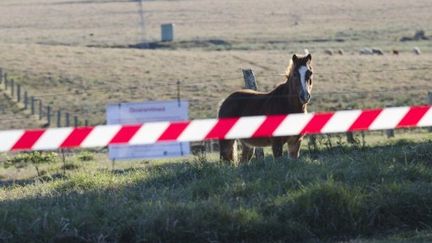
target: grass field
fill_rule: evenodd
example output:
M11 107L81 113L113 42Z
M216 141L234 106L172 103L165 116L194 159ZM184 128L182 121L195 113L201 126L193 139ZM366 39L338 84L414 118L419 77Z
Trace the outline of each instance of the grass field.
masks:
M150 1L144 3L147 39L151 41L159 41L160 23L171 22L176 24L176 41L159 50L145 50L126 48L139 43L140 33L137 3L130 1L83 1L33 0L24 2L6 1L0 2L0 15L5 21L0 36L1 65L17 82L22 84L31 94L39 96L54 109L63 109L88 119L94 124L103 123L105 118L105 104L113 102L176 98L176 81L181 81L181 96L191 101L191 118L214 117L218 103L231 92L243 86L241 68L250 67L254 69L261 90L269 90L282 80L282 75L293 52L302 53L304 48L308 48L314 56L315 74L315 95L310 109L314 111L347 108L404 105L424 103L427 91L431 89L431 59L432 41L399 42L401 36L411 36L419 29L425 30L427 35L432 32L428 23L432 21L430 13L431 3L425 0L412 2L397 0L376 2L372 1L343 1L335 0L323 2L316 0L306 2L274 0L270 1L210 1L206 0L182 1ZM357 51L363 47L377 47L385 50L386 56L360 56ZM335 50L342 48L345 52L345 56L327 56L323 51L328 48ZM423 49L423 55L415 56L410 51L415 45ZM390 53L392 49L400 49L401 55L393 57ZM16 19L12 16L27 16Z
M291 56L288 52L274 51L238 51L216 52L181 50L174 51L160 50L147 51L122 49L104 49L77 47L64 47L8 45L7 49L15 54L9 56L7 50L1 61L5 62L26 64L24 70L17 70L17 65L6 67L11 77L28 89L30 93L39 97L56 109L61 108L82 116L87 116L95 123L102 123L105 118L105 104L124 101L137 101L176 98L177 92L176 80L181 80L181 97L191 101L191 118L215 117L217 104L232 91L243 87L241 67L252 67L256 73L258 83L260 90L270 90L277 84L283 80L282 76ZM389 106L421 104L426 103L427 92L432 90L431 80L432 70L428 68L432 63L431 54L416 56L406 53L396 56L360 56L356 53L330 57L319 53L313 56L316 71L313 97L310 110L315 111L332 110L344 108ZM187 63L179 67L178 63ZM29 50L36 54L28 54Z
M7 242L34 241L38 242L71 240L71 242L137 242L244 241L248 242L269 241L304 241L401 242L431 242L432 204L431 135L415 142L408 140L387 142L361 148L344 145L329 149L322 148L317 152L304 151L303 157L297 161L265 159L238 166L222 164L213 159L196 158L192 159L154 163L140 162L129 168L111 170L109 162L101 163L97 154L79 154L67 160L69 170L63 175L60 161L45 167L46 174L38 179L21 179L0 189L0 239Z
M214 117L219 102L231 92L243 87L241 68L251 68L255 71L260 91L269 91L279 82L293 53L302 53L306 47L313 55L314 89L309 110L315 111L425 104L428 91L432 91L432 40L401 42L400 38L422 30L432 37L432 2L428 0L301 1L297 0L157 0L144 2L146 39L159 49L138 49L141 39L137 1L125 0L1 0L0 5L0 67L17 83L55 110L60 109L90 120L92 125L105 122L106 103L168 99L176 98L178 80L182 98L191 100L190 118ZM319 151L310 151L304 143L300 161L273 160L266 149L267 159L242 165L220 164L216 154L175 160L116 162L114 170L103 149L98 152L76 151L67 157L64 165L61 154L52 154L54 162L46 164L0 168L0 242L294 242L432 242L432 146L430 133L420 130L397 131L397 138L385 140L379 132L367 136L366 146L344 144L341 136L332 138L332 145L322 136ZM32 117L0 90L0 129L40 127L45 123ZM175 23L175 42L159 43L160 23ZM359 49L365 47L382 48L384 56L359 55ZM33 156L22 154L0 154L1 167L18 156ZM344 55L326 55L325 50L344 50ZM420 47L422 55L412 54L412 47ZM401 55L391 55L392 50L399 50Z

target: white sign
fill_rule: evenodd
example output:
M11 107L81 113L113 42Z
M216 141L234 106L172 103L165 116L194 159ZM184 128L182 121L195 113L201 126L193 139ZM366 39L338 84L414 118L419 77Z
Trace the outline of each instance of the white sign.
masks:
M127 103L111 104L107 106L107 125L118 124L126 125L139 124L147 122L164 121L181 121L188 120L188 109L189 105L188 101L183 101L172 100L168 101L153 101L141 103ZM146 145L115 145L109 146L109 158L113 160L137 159L142 158L159 158L176 157L190 154L190 147L189 143L169 142L169 143Z

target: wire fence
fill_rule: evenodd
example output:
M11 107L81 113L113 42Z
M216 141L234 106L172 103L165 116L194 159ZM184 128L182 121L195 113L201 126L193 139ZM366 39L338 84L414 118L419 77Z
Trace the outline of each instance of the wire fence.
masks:
M104 117L106 104L133 101L152 100L160 98L160 96L148 97L132 92L128 95L123 94L129 91L129 89L113 90L110 88L93 88L79 87L60 92L40 93L32 96L33 102L40 102L39 107L35 107L39 104L30 104L30 98L21 97L21 103L25 103L26 109L31 109L31 115L39 116L39 121L46 117L49 126L57 122L57 126L61 126L61 123L70 126L71 124L78 125L90 124L94 125L99 124L104 122ZM147 84L139 88L152 90L157 88L164 90L164 98L173 99L189 98L192 109L201 110L205 107L212 114L216 114L217 105L230 93L210 93L220 86L209 81L220 81L224 84L226 81L237 80L241 81L244 78L240 75L226 76L222 78L218 76L209 76L204 79L208 82L198 81L175 81L155 82L158 84ZM410 95L414 96L416 101L421 99L426 100L427 95L427 91L432 90L432 85L415 86L409 85L407 86L399 86L394 89L380 90L365 90L355 91L351 90L341 91L322 92L318 91L312 93L312 102L310 106L313 110L318 111L312 108L322 107L321 102L331 99L337 103L348 102L355 103L358 101L363 102L365 98L381 95L380 99L386 101ZM428 70L431 68L424 66L410 68L394 68L370 70L352 71L322 72L314 72L314 75L343 74L359 74L376 73L399 72L414 72L422 70ZM1 74L1 80L5 87L5 92L11 92L12 99L16 99L17 91L13 86L18 84L12 84L8 81L7 74L2 69ZM198 88L202 91L208 90L210 94L203 97L183 97L187 90L193 88ZM64 101L77 99L80 101L76 104L72 104L73 108L61 107L55 104L55 99L61 99ZM2 119L2 123L30 119L30 115L17 118L6 118ZM81 96L91 96L94 95L103 96L99 101L92 100L82 101ZM258 78L279 77L283 77L283 74L271 75L258 73ZM281 98L288 98L296 95L279 95L272 97ZM383 104L384 102L376 102L383 106L398 105L402 104ZM0 114L9 107L0 106ZM93 121L89 119L99 116L99 119ZM47 102L52 106L40 105ZM355 108L352 104L345 108ZM116 92L122 97L115 97ZM134 87L129 88L133 91Z
M127 95L122 98L106 98L98 101L90 100L85 102L81 99L78 104L73 105L74 109L56 106L54 99L58 97L64 100L77 99L90 93L101 95L110 96L113 90L109 88L102 90L98 88L88 88L83 90L74 88L64 92L54 92L35 95L31 98L21 99L27 113L21 117L1 118L0 124L17 123L26 120L36 119L45 122L44 126L53 126L55 123L57 127L81 126L106 124L105 117L107 103L112 103L140 101L147 98L140 95ZM428 97L428 102L432 105L432 93L428 92L432 90L432 85L425 85L419 86L407 85L385 90L362 90L358 91L348 90L326 92L320 91L312 92L312 102L309 106L311 111L323 111L323 104L331 104L334 110L360 108L358 103L364 102L367 106L371 104L373 99L380 98L374 103L378 106L368 108L402 105L413 105L427 102L420 102ZM331 135L308 135L307 144L309 151L318 151L318 147L331 149L340 145L347 144L366 147L366 134L385 134L388 138L396 136L394 130L385 130L387 131L351 133ZM217 112L217 106L228 94L219 93L200 97L184 97L189 99L192 118L198 118L204 109L214 117ZM169 95L163 98L182 99L185 92L188 88L208 89L215 82L189 81L172 81L162 85L165 93ZM357 74L399 72L413 72L430 69L428 67L418 67L414 68L407 68L351 71L325 72L315 72L314 75L340 74ZM211 152L218 151L218 143L214 141L192 143L192 151ZM8 84L4 72L0 68L0 83L5 85L4 93L11 92L10 97L19 103L16 96L18 91ZM206 81L213 80L221 81L243 80L242 74L224 78L213 76L207 77ZM259 78L279 77L283 80L283 74L272 75L262 74ZM277 95L272 97L283 99L295 97L297 95ZM159 84L147 84L146 89L161 88ZM408 132L424 132L426 129L412 129ZM396 101L402 97L410 97L410 100ZM0 118L1 112L9 108L0 105ZM28 101L40 102L38 107L34 104L29 104ZM51 106L43 106L41 102L50 102ZM124 92L124 90L115 90L115 92ZM153 96L155 100L161 97ZM346 143L342 140L346 136ZM341 107L342 102L346 105ZM394 102L402 102L397 104Z

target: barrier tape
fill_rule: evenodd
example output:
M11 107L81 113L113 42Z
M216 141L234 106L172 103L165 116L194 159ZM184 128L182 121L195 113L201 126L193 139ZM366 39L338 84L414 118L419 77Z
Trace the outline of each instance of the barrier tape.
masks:
M82 148L103 147L109 145L118 145L122 144L133 145L140 145L174 141L181 142L203 141L205 140L224 139L259 138L298 135L303 134L317 134L389 129L432 126L432 106L414 106L412 107L400 107L365 110L350 110L322 113L296 114L215 119L207 119L173 122L154 122L135 125L105 125L92 127L64 128L55 128L31 130L20 130L0 131L0 152L30 150L53 150L63 148Z

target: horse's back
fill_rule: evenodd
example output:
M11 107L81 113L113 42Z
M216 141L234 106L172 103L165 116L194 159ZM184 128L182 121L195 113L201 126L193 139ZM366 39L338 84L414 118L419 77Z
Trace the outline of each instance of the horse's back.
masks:
M218 117L222 118L227 117L235 117L248 116L261 115L265 113L261 108L265 102L267 98L265 93L259 92L252 90L246 89L244 90L236 91L226 98L222 103L219 108Z

